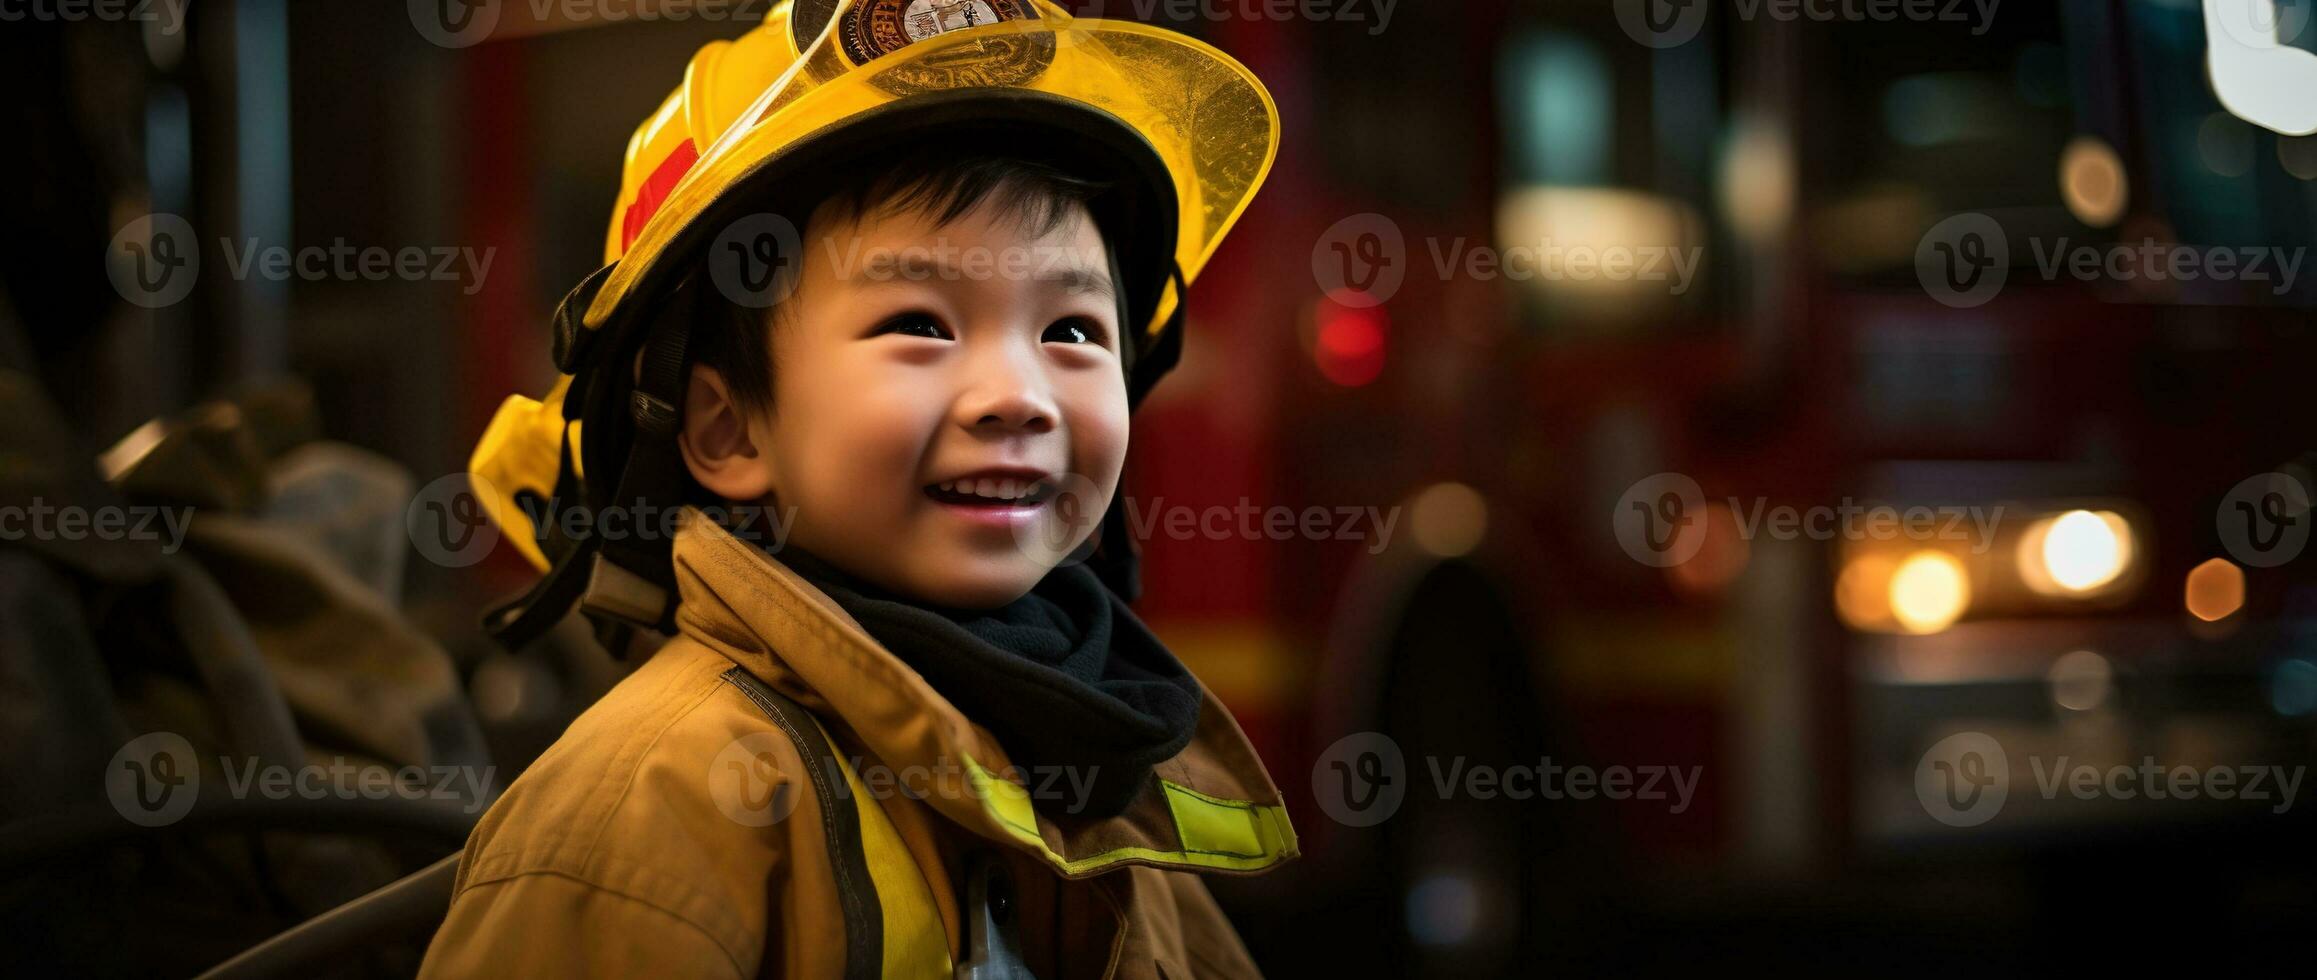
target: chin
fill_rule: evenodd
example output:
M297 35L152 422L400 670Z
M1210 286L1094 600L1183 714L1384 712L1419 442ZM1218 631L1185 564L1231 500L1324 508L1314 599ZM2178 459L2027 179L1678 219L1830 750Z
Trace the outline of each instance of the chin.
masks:
M1031 590L1050 568L1030 565L1017 560L984 570L970 570L953 567L932 569L917 577L917 587L910 590L918 599L937 605L960 609L992 609L1012 603Z

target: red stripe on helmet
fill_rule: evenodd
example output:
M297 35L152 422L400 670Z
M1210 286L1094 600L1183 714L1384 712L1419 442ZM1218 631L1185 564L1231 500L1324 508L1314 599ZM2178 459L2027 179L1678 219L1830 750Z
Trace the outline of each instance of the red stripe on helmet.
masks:
M668 155L639 186L635 200L630 203L623 214L621 248L624 253L659 209L669 192L697 161L698 154L693 142L687 138Z

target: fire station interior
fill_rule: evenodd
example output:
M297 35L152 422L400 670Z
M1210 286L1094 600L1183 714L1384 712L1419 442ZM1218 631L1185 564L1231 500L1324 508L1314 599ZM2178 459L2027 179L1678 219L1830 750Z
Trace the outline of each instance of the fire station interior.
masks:
M2055 3L1104 0L1065 7L1190 33L1247 64L1277 99L1283 141L1266 184L1191 291L1184 362L1136 414L1124 494L1194 514L1191 534L1149 525L1137 613L1234 713L1286 800L1303 856L1272 874L1209 881L1258 965L1274 976L1678 975L1729 963L1812 975L2001 976L2169 968L2216 976L2307 961L2317 862L2317 549L2305 553L2316 481L2317 119L2317 22L2301 0L2065 0ZM478 618L537 575L510 547L477 556L419 532L473 509L455 489L499 400L552 382L547 321L562 293L599 265L625 141L703 43L744 31L761 2L510 3L481 43L442 45L412 26L419 4L206 0L141 19L36 6L0 29L9 139L0 284L0 505L184 507L201 548L0 530L1 907L31 975L412 975L447 901L446 869L487 802L627 671L576 618L523 650L495 646ZM127 744L160 731L209 756L364 760L486 775L418 801L327 794L199 803L187 819L146 827L107 797ZM204 273L184 298L153 306L122 280L121 237L164 214L197 228ZM415 250L413 273L364 271L360 255ZM294 257L280 276L238 269L280 246Z

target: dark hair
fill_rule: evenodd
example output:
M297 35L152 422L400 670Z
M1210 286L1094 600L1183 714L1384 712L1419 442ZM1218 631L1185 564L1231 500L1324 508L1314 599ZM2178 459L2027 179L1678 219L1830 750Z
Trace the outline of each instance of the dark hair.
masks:
M836 224L888 214L924 214L940 225L947 225L986 203L1032 238L1041 238L1064 226L1077 206L1089 204L1110 185L1076 176L1046 164L992 150L965 150L946 144L921 146L853 168L839 168L842 173L814 205L790 213ZM768 310L743 305L713 288L703 288L692 342L698 363L718 369L739 406L749 411L770 405L772 394L771 331L781 316L781 303ZM812 248L813 226L799 220L805 249ZM791 275L802 267L801 257L787 266ZM697 278L704 287L709 277L704 268Z

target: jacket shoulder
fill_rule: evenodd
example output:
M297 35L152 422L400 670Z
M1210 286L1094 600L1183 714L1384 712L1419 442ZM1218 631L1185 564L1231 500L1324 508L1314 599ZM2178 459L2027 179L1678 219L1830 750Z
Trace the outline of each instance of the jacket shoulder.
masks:
M451 922L540 889L503 887L521 879L562 878L555 890L611 893L610 907L634 909L636 941L679 920L707 935L749 973L763 951L770 879L785 873L794 824L769 801L800 791L803 766L794 749L723 676L731 661L679 636L587 710L494 803L468 840L454 892ZM505 938L511 943L555 942L554 935Z

